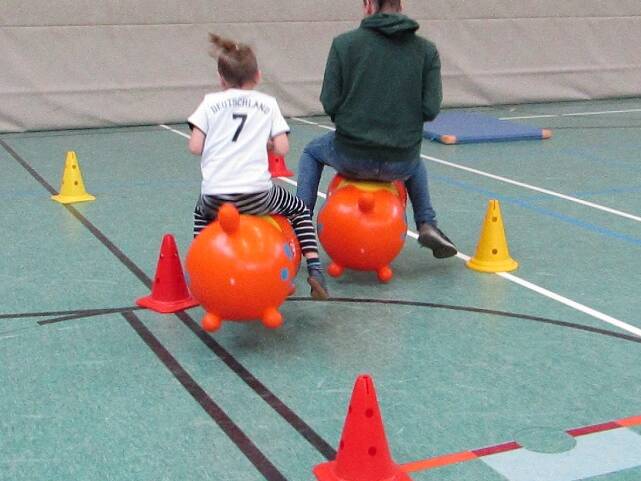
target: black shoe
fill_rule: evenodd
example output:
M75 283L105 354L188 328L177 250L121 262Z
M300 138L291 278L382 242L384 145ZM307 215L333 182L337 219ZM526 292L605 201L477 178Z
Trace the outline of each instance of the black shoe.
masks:
M321 270L316 268L308 268L308 272L309 276L307 281L311 288L310 294L313 299L318 300L325 300L329 298L329 292L327 288L325 279L323 274Z
M431 249L435 258L446 258L451 257L457 254L457 249L450 239L438 228L430 224L424 223L419 227L419 233L418 242L423 246Z

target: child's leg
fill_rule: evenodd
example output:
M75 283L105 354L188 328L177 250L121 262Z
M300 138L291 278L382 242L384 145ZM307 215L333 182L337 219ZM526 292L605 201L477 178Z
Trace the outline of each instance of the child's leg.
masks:
M303 255L308 259L318 258L318 246L314 227L309 210L301 200L281 187L273 186L269 191L249 194L232 194L216 196L217 202L231 202L242 214L257 215L263 215L278 214L287 217L291 223L299 242Z
M318 247L315 230L309 210L301 200L280 186L274 186L270 191L270 195L266 207L268 213L282 215L288 218L291 223L299 242L302 252L306 259L311 259L318 258Z
M306 260L309 277L308 281L312 288L312 296L317 299L327 299L329 296L320 264L315 230L309 209L305 205L301 200L281 187L275 185L269 192L269 196L266 207L269 213L283 215L287 217L291 223L300 245L303 254Z
M216 197L207 195L201 195L194 209L194 217L193 234L194 238L206 227L216 219L219 207L222 203Z
M208 195L201 195L196 205L194 212L194 238L208 225L216 220L220 207L225 203L230 203L234 205L240 213L259 215L264 215L266 202L269 196L269 191L250 194L230 194Z

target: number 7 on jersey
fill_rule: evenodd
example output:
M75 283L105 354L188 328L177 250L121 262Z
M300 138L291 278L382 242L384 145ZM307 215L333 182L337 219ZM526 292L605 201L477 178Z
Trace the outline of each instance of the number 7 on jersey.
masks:
M232 142L236 142L237 141L240 134L244 127L245 123L247 119L247 114L240 114L234 113L232 116L234 120L241 119L240 123L233 137Z

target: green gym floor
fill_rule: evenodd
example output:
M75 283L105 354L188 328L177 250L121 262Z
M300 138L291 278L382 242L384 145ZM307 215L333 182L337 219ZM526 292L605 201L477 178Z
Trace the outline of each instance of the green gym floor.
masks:
M135 299L149 293L163 234L174 233L183 262L191 240L192 210L199 191L199 160L186 152L186 124L0 135L0 221L0 481L88 480L179 481L313 480L312 467L334 457L355 378L363 372L373 375L392 455L414 481L639 481L641 468L641 98L475 109L554 130L551 140L446 146L425 141L422 149L440 226L461 250L459 257L437 261L410 236L394 265L395 277L388 285L379 284L374 274L350 272L329 284L333 300L309 303L304 276L298 276L298 292L281 307L286 320L281 330L267 330L258 323L227 323L212 336L200 329L201 308L165 315L135 308ZM483 274L465 268L464 260L474 252L489 199L499 199L510 253L521 265L511 274ZM60 186L66 151L76 151L87 190L98 200L66 207L49 199ZM332 127L326 117L290 119L292 148L286 164L295 171L304 144ZM320 188L324 192L332 173L328 168ZM293 178L282 184L294 191Z

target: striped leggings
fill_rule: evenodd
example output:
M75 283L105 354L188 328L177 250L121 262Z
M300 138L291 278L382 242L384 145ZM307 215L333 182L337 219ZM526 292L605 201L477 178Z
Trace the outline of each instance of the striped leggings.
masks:
M315 231L309 210L302 201L282 187L274 185L269 191L247 194L231 194L201 195L194 210L194 238L198 235L206 226L215 220L219 209L223 203L232 203L242 214L259 215L279 214L288 218L296 234L303 254L318 254L318 246Z

